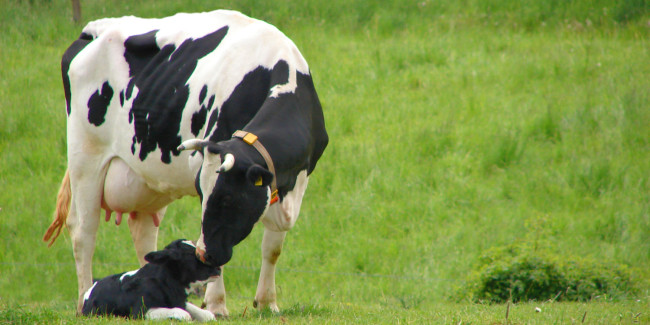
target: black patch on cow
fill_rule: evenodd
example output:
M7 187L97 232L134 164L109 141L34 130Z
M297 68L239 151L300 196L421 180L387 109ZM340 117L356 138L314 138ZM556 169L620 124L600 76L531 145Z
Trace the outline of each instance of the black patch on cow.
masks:
M212 108L215 100L215 95L212 95L208 101L207 110L210 111L211 111Z
M287 84L289 81L289 66L287 62L283 60L279 60L273 68L273 72L272 76L271 85L278 85Z
M207 95L207 89L208 91L207 85L204 85L201 90L200 92L199 99L199 104L203 104L203 102L205 99Z
M203 127L205 123L207 115L207 111L208 111L205 105L202 105L199 111L195 112L192 116L191 123L191 130L192 134L196 137L199 133L200 131Z
M82 33L77 40L70 45L62 57L61 66L62 75L66 105L67 115L69 116L71 112L71 95L70 82L68 74L69 68L71 62L77 54L83 50L93 39L92 35L84 33Z
M135 84L135 79L131 79L127 85L127 87L125 91L125 97L127 100L131 98ZM129 123L132 123L131 116L130 117Z
M288 65L285 61L281 60L270 70L264 67L260 66L245 75L241 82L237 85L229 97L223 104L219 112L215 111L211 114L207 127L206 134L210 134L216 123L218 127L210 137L210 141L217 142L230 139L233 132L242 128L254 117L266 100L270 90L274 86L280 84L284 84L288 82Z
M207 116L208 111L210 111L212 104L214 100L214 95L210 97L210 102L207 107L204 102L207 95L208 90L208 86L204 85L201 90L199 96L199 104L201 107L198 111L193 114L191 121L191 131L194 136L198 136L200 131L205 124Z
M119 95L120 105L121 106L123 107L124 105L124 90L120 91Z
M167 45L158 51L154 49L156 31L137 36L131 37L127 40L125 57L129 63L132 76L125 93L127 100L132 96L134 86L139 89L129 114L129 122L134 123L135 135L133 140L132 150L135 154L135 143L139 144L139 158L144 161L150 152L160 147L161 153L161 160L165 163L171 163L172 155L176 156L181 153L176 149L181 144L181 138L179 134L182 115L183 110L189 98L189 89L187 82L196 67L198 60L210 53L218 46L227 33L228 27L226 26L201 38L195 39L187 39L177 48L173 45ZM201 122L198 116L197 123ZM133 51L139 53L127 53Z
M124 56L129 66L129 76L132 77L139 74L153 57L161 51L156 42L156 35L159 30L153 30L144 34L128 37L124 43L125 48L125 52Z
M114 93L114 92L107 80L102 86L101 93L99 89L94 93L91 96L88 102L88 119L90 123L96 126L99 126L104 123L107 110Z

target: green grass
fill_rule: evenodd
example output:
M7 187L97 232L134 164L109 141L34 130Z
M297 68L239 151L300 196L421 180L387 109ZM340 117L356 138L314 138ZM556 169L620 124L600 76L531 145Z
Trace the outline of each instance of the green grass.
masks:
M237 312L232 314L224 323L231 324L414 324L595 324L643 324L649 322L650 318L647 313L648 304L634 301L616 304L599 302L583 303L530 303L494 305L439 303L433 308L409 308L372 302L363 304L341 301L333 301L325 303L307 304L298 302L283 309L279 315L274 315L269 312L260 312L251 308L249 300L231 299L229 304L237 306ZM80 318L75 316L70 306L51 303L42 305L17 305L10 308L0 308L0 323L49 324L53 323L72 324L143 324L151 322L127 320L109 317L99 318Z
M277 25L294 40L308 60L323 107L331 141L311 180L297 226L288 234L277 276L282 317L251 311L260 258L261 227L235 249L235 255L225 273L232 323L400 323L505 323L505 305L477 305L455 300L481 253L490 248L532 238L558 252L624 264L637 269L641 295L617 302L603 296L588 304L540 303L542 313L534 313L535 303L513 305L508 320L513 323L579 323L586 310L588 323L649 322L650 254L650 56L647 1L537 1L393 2L337 0L300 2L223 1L218 3L195 1L82 1L84 22L106 16L136 15L156 18L179 11L205 11L219 7L234 8ZM70 22L70 1L32 1L5 1L0 16L0 252L0 322L78 323L72 311L77 290L70 241L66 233L49 249L39 240L51 221L57 188L66 168L65 114L59 63L63 51L82 29ZM127 226L101 225L93 273L102 276L138 267ZM181 237L193 239L198 236L200 209L196 198L186 198L171 205L161 226L160 245Z

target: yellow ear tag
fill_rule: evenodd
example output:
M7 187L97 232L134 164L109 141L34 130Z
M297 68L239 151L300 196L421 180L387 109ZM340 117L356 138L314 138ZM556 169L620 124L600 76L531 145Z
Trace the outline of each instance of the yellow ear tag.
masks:
M262 186L262 183L263 181L261 176L256 180L255 185L256 186Z

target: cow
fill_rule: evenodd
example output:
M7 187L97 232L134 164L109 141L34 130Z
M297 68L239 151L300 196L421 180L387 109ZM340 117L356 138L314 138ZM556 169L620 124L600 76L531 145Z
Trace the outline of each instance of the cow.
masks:
M181 13L161 19L147 19L130 16L96 20L87 24L80 35L64 53L61 64L67 116L67 168L58 194L54 220L43 237L51 246L65 224L71 237L78 281L78 313L83 305L83 294L92 286L92 259L102 208L106 213L106 221L116 212L115 222L120 224L125 213L140 264L145 265L145 254L155 251L159 225L163 220L167 206L173 201L187 195L200 197L202 218L195 254L206 264L222 266L231 259L234 246L247 237L259 220L264 226L260 275L253 306L278 312L275 284L275 267L287 232L296 222L309 178L329 141L325 126L323 112L307 63L293 42L272 25L228 9L202 13ZM227 316L225 288L222 277L208 285L204 302L215 315Z
M216 266L210 266L200 261L195 254L196 246L191 242L184 239L178 239L167 245L164 250L147 253L144 258L148 263L138 270L111 275L95 282L89 290L84 293L83 315L110 315L131 318L143 318L152 320L169 318L188 321L210 321L215 319L213 314L186 301L190 291L216 279L220 273L220 268Z

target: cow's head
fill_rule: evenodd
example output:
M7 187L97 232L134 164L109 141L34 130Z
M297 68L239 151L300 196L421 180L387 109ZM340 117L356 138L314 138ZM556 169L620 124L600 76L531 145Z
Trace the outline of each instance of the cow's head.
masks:
M202 153L203 161L196 175L195 187L200 197L202 205L202 227L196 250L197 256L205 263L213 265L222 265L229 261L232 255L232 248L250 233L254 225L264 213L270 204L271 196L271 190L270 186L274 177L273 173L258 163L260 159L259 154L253 148L242 141L234 139L217 143L197 139L184 141L178 150L196 150Z

